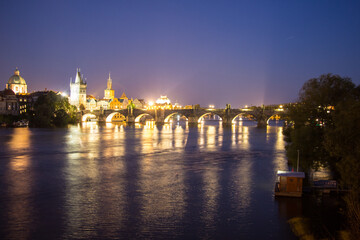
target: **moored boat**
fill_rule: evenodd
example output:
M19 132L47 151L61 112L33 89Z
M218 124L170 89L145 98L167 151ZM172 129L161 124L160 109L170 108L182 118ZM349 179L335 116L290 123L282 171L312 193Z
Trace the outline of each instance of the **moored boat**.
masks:
M303 180L305 176L304 172L279 171L277 173L277 181L275 185L275 196L297 197L301 197L302 196L302 192Z

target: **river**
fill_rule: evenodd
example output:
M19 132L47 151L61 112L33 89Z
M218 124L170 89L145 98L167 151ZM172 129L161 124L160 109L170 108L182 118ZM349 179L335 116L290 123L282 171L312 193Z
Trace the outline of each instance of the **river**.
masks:
M273 122L265 129L258 129L255 122L245 121L226 128L217 122L204 123L196 127L190 127L184 122L158 127L149 121L145 125L127 126L120 124L107 124L100 127L96 122L60 129L0 128L0 239L296 239L292 233L287 220L301 209L301 199L290 206L274 198L273 190L276 177L276 170L288 170L285 154L281 122Z

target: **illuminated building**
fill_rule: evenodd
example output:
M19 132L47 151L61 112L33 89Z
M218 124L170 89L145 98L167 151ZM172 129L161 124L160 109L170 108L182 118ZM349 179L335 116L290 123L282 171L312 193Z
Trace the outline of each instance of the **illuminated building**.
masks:
M16 94L27 94L27 86L26 82L20 75L20 73L18 69L16 68L15 72L14 70L14 75L10 77L7 84L6 85L6 89L10 89Z
M79 108L82 106L85 108L86 108L86 91L87 85L80 73L80 69L77 69L76 78L75 77L75 82L70 81L70 104L74 105Z
M126 109L129 103L129 100L125 93L123 91L123 93L120 98L119 100L121 104L121 109Z
M122 104L119 100L118 98L113 98L110 103L110 109L116 110L117 109L122 109Z
M159 96L161 97L156 100L155 105L153 102L149 102L148 107L146 108L151 109L173 109L173 107L169 98L166 97L168 96Z
M104 90L104 99L114 99L114 90L112 88L112 80L109 72L109 77L107 83L107 89Z
M99 110L101 109L106 110L110 108L110 101L112 100L106 99L99 99L97 102L97 106Z
M9 89L5 89L4 91L0 91L0 114L9 115L18 115L19 113L19 107L18 100L13 90Z
M159 96L161 97L156 100L156 104L161 105L167 105L171 104L171 102L169 98L166 97L168 96Z
M121 95L120 99L127 100L128 100L128 99L125 93L123 91L122 97Z
M27 93L27 85L25 80L21 77L18 69L16 68L14 75L10 77L6 85L5 90L0 92L0 114L18 115L26 112L28 108L30 108L33 102L32 95Z
M91 95L87 95L86 105L86 109L89 110L96 110L97 108L97 102L96 98Z
M135 99L132 101L135 107L135 108L139 109L143 109L145 106L145 101L142 99L136 99L138 98Z

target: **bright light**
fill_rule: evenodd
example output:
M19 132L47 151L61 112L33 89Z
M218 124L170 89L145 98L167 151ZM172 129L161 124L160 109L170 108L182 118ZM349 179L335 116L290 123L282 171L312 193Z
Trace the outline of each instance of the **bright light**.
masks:
M149 101L148 105L151 106L155 105L154 104L154 102L153 101Z
M283 105L281 105L278 107L282 109L283 107Z
M64 92L63 92L60 94L64 97L68 97L68 95Z
M211 109L214 109L215 106L213 105L209 105L210 110Z
M169 99L168 100L167 96L160 96L160 98L156 100L156 103L159 104L170 104L171 103Z
M245 108L248 108L248 105L245 105Z

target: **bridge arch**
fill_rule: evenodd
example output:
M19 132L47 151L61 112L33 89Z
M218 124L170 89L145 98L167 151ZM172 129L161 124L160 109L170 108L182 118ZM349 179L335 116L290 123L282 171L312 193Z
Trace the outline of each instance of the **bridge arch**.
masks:
M256 116L254 114L246 112L241 112L243 113L240 113L236 115L232 118L231 123L235 123L235 119L238 117L247 116L252 116L254 121L257 121Z
M137 116L136 115L135 122L136 123L140 123L141 118L145 116L150 116L154 121L155 119L154 118L151 114L145 113L143 113L141 114Z
M96 119L97 121L97 116L95 114L91 113L88 113L83 115L81 120L83 121L81 122L85 122L89 120L90 119Z
M211 112L208 112L203 114L199 117L198 122L198 123L202 123L201 122L205 116L211 115L215 115L219 117L220 119L220 121L222 121L222 117L219 115L215 113Z
M173 117L175 115L179 115L186 118L188 121L188 118L184 115L178 112L173 112L175 113L172 113L165 117L164 121L165 123L169 123L171 117Z
M277 116L281 119L282 118L284 118L284 114L276 113L273 114L267 118L266 123L268 125L270 120L272 119L270 118Z
M106 122L109 123L111 123L113 118L116 114L118 114L124 118L125 120L125 116L122 114L118 112L112 112L114 113L110 113L106 118Z

